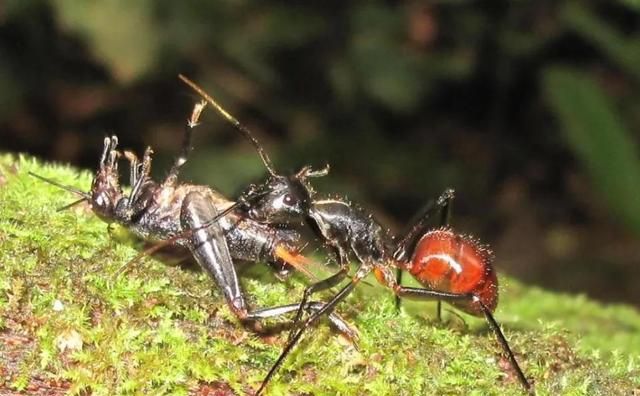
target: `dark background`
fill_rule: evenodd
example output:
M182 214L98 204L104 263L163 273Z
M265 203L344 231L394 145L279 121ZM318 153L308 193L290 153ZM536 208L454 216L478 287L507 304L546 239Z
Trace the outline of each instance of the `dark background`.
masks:
M193 78L257 135L281 171L331 163L331 175L315 184L320 192L345 195L369 209L395 232L400 232L415 212L447 186L457 189L453 221L457 229L477 235L495 248L497 270L548 288L587 294L608 301L640 302L640 160L637 152L640 115L640 3L634 0L584 1L477 1L447 0L428 2L334 1L300 2L270 1L108 1L98 2L18 0L0 2L0 150L25 153L94 170L105 134L117 133L124 147L141 152L147 144L156 149L155 173L161 176L178 150L183 125L197 97L176 78L179 72ZM182 178L210 184L232 197L246 184L259 179L265 171L250 145L210 110L195 137L195 150Z

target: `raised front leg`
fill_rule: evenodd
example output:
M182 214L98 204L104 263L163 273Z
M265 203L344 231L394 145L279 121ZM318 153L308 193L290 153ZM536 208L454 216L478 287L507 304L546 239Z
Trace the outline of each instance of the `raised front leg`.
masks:
M199 119L203 110L207 102L203 100L196 104L185 126L181 149L179 156L177 157L163 184L175 184L177 180L177 177L182 166L187 162L188 156L192 149L192 137L193 131L199 124Z
M153 150L149 147L147 147L144 153L142 163L139 164L137 157L133 153L126 151L124 156L130 161L131 171L131 182L132 190L129 199L131 206L138 201L145 182L150 181L151 161L152 163L151 155L153 154Z

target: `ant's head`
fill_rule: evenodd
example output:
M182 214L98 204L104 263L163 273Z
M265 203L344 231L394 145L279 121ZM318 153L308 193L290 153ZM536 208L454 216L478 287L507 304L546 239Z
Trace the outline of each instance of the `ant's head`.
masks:
M303 167L298 173L290 176L278 175L270 159L264 149L250 131L222 107L208 94L196 84L183 75L179 75L180 79L193 89L223 117L229 122L254 146L270 176L266 182L258 186L252 186L244 195L249 216L254 220L271 224L289 224L303 221L308 214L313 192L307 178L325 176L329 170L328 166L315 172L308 166Z
M120 154L116 149L117 148L118 140L116 136L112 136L111 138L107 137L104 140L104 146L98 170L93 180L88 200L92 209L98 217L105 221L109 221L113 220L117 204L122 197L122 190L119 184L118 165L117 161Z
M272 224L290 224L303 222L308 215L312 199L313 191L307 179L311 177L320 177L328 174L328 166L315 172L310 166L305 166L298 172L289 176L276 175L274 171L266 182L247 194L247 198L250 202L248 211L251 218L257 221Z

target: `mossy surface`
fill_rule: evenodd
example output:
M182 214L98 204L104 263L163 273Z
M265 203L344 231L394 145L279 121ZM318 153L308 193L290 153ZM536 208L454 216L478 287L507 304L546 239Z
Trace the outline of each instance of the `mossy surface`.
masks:
M148 257L123 276L113 277L117 270L140 251L141 243L117 228L111 231L83 205L58 213L55 209L75 199L70 194L27 175L27 170L87 190L92 175L61 166L43 165L32 159L5 155L0 157L0 393L113 395L118 394L243 394L254 391L283 347L287 333L278 333L270 337L259 336L242 327L223 303L212 282L200 271ZM268 388L267 394L482 395L519 395L523 393L484 320L445 313L445 323L434 323L434 303L407 302L400 313L395 312L392 294L370 280L336 310L360 331L360 351L332 332L324 321L313 329L289 357ZM501 302L496 314L526 374L533 380L538 395L627 395L640 393L640 313L627 306L606 306L581 296L554 294L502 277ZM242 269L242 285L252 306L260 307L293 302L300 296L306 280L296 277L280 283L259 264Z

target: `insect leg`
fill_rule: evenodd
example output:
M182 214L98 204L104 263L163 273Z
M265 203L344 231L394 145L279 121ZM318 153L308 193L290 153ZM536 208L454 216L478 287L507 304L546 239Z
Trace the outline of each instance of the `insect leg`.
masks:
M326 303L315 301L311 301L304 304L299 303L260 309L249 313L246 319L255 320L259 320L281 316L292 312L297 311L301 308L309 313L318 312ZM353 328L343 319L339 315L334 312L329 312L328 319L333 326L342 334L350 340L357 349L357 345L356 343L359 337L357 331Z
M224 297L231 309L241 320L245 320L247 315L246 304L240 288L237 276L222 227L218 222L211 223L208 227L202 228L201 226L218 215L218 211L210 200L198 192L191 192L184 199L180 215L181 224L183 229L198 229L187 238L187 245L202 268L210 275L221 290Z
M414 223L409 230L396 246L393 256L397 261L407 261L414 245L429 227L426 223L432 215L437 211L444 211L439 220L445 226L448 221L449 214L447 212L451 202L454 197L454 189L447 189L435 200L430 200L417 217L418 219Z
M136 179L132 186L131 193L129 199L130 205L139 201L139 195L142 191L142 187L147 180L151 180L149 178L151 167L151 163L152 161L151 156L153 153L152 147L147 147L144 152L142 162L138 166L137 162L137 158L133 158L136 162L135 166L137 167L135 174ZM125 151L125 157L131 161L130 157L126 157L127 153ZM133 161L131 164L132 168L134 166Z
M305 288L301 302L298 304L299 308L294 319L292 330L289 335L289 341L295 332L300 326L303 313L312 294L329 289L337 285L344 280L348 273L348 266L343 265L338 272L325 279L316 282Z
M172 184L176 182L180 169L187 161L188 156L192 149L192 137L193 131L199 124L199 118L207 103L206 101L202 100L196 104L185 126L184 131L180 154L179 154L167 175L163 184Z
M118 139L116 135L104 138L103 149L100 160L96 179L109 176L111 174L117 174L117 164L118 153L116 149L118 143ZM62 211L85 201L91 201L92 197L91 191L88 193L80 190L74 187L61 184L51 179L39 175L32 172L27 172L32 176L37 178L45 182L67 191L81 198L56 210L58 211ZM115 171L111 168L116 168ZM97 182L94 179L94 184Z
M373 267L371 265L363 263L358 270L349 283L345 286L317 311L310 315L307 319L294 333L289 339L286 345L278 358L264 379L256 394L259 395L265 388L284 360L299 341L304 333L304 331L317 321L320 317L330 312L353 291L356 285L365 277L370 273Z
M476 295L468 293L462 294L436 291L431 289L407 287L397 285L393 288L395 293L399 297L410 298L424 300L440 300L448 302L471 302L479 307L482 311L489 325L506 355L512 367L516 373L519 381L526 390L531 393L533 392L532 388L517 361L500 327L489 309Z
M274 167L266 152L253 135L248 128L243 125L223 108L208 94L200 87L184 75L179 74L178 76L183 82L189 86L203 98L208 103L225 119L230 123L241 133L249 140L257 151L270 175L273 176L277 175Z
M130 186L136 185L139 178L139 173L140 169L139 160L136 154L130 151L124 151L123 156L129 161L130 165L130 178L129 182Z
M449 224L451 208L451 203L454 197L454 189L447 189L435 200L429 201L425 207L414 216L417 220L412 221L413 225L404 237L398 242L393 255L396 260L401 262L409 260L411 253L416 242L425 232L429 227L426 221L431 217L434 212L439 211L440 215L439 222L439 226L445 226ZM396 283L401 286L403 271L399 266L396 270ZM436 313L438 322L441 317L441 304L438 300ZM396 309L400 310L401 300L397 295L395 301Z

